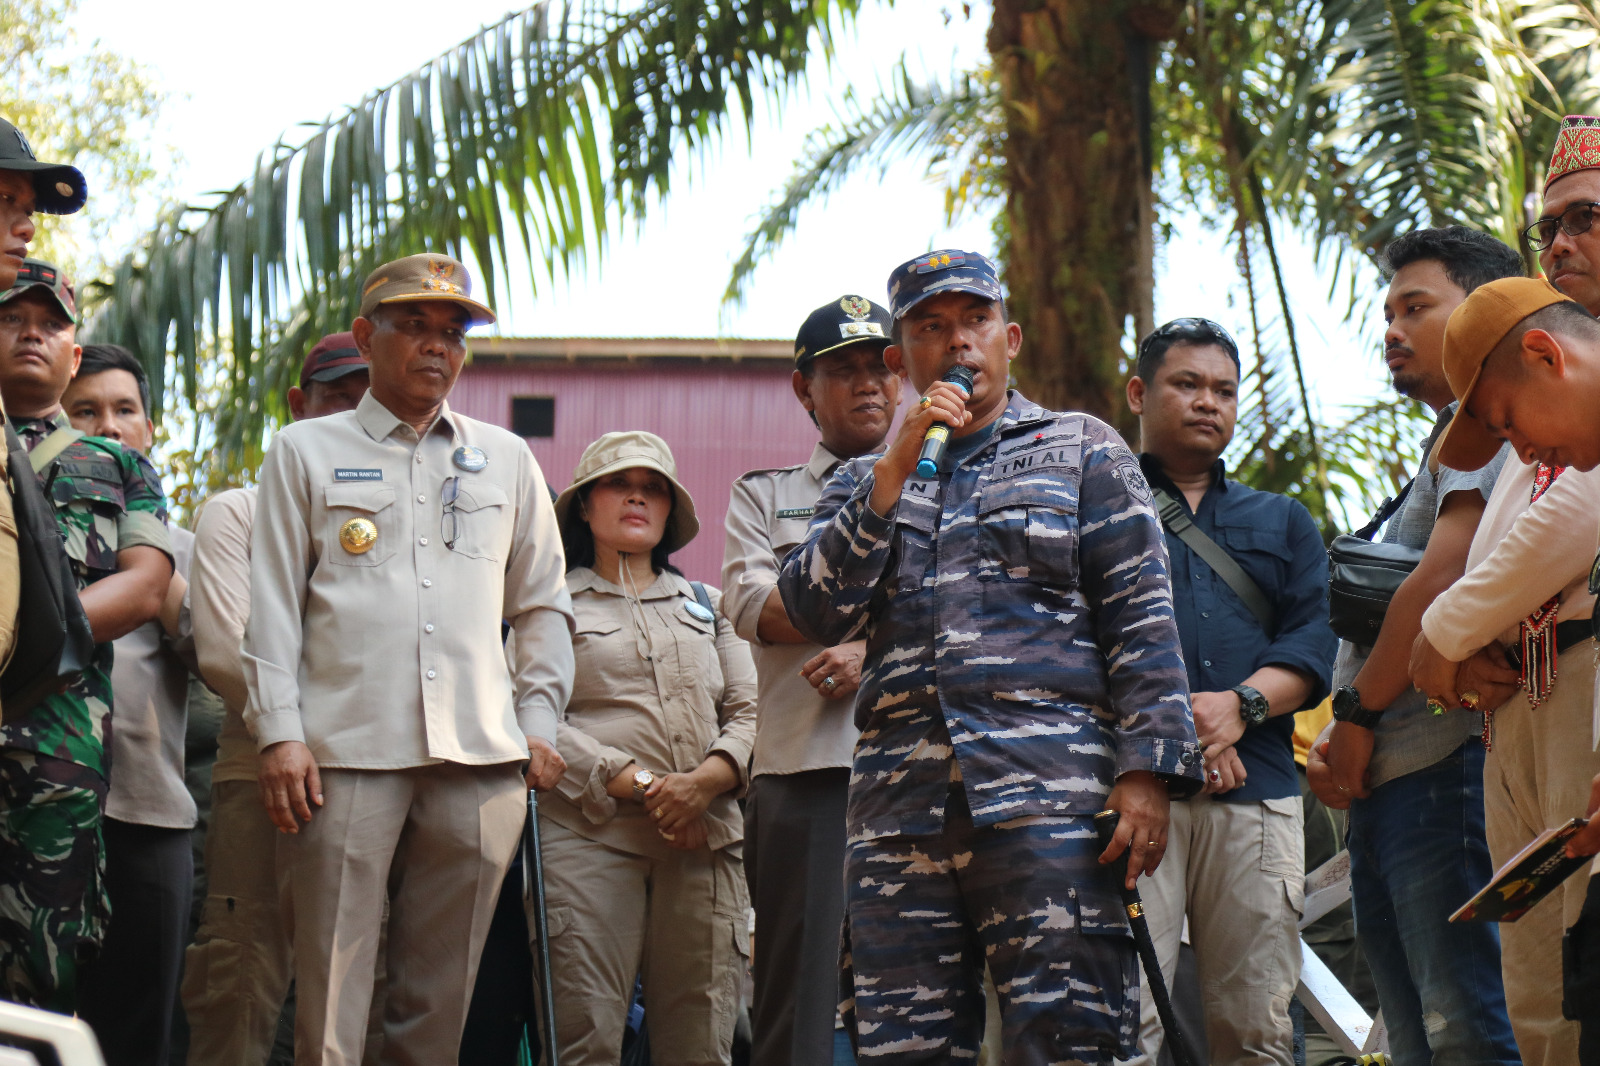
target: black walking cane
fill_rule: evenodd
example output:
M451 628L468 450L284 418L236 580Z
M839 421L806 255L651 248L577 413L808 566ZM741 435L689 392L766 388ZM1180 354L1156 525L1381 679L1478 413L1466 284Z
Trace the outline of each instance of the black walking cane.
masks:
M523 899L533 903L540 995L544 1066L558 1066L558 1052L555 1029L552 967L536 792L530 788L528 793L527 816L522 845L523 877Z
M1167 1038L1176 1066L1203 1066L1179 1026L1164 979L1137 888L1127 888L1125 874L1119 874L1116 879L1135 940L1137 952L1144 969L1148 985ZM1120 812L1106 809L1093 817L1102 848L1110 846L1120 819Z

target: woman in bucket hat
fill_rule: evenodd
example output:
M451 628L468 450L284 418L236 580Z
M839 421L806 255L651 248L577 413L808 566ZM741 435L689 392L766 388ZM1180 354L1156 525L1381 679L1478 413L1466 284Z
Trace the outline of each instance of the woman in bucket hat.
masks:
M616 1063L636 976L642 974L653 1061L658 1064L728 1062L748 944L741 815L735 799L745 791L755 727L756 677L749 648L715 613L721 594L686 580L668 559L699 532L693 501L678 480L667 443L646 431L605 434L582 453L572 484L556 500L574 606L576 683L557 736L568 769L553 795L540 804L556 1007L556 1029L563 1066Z

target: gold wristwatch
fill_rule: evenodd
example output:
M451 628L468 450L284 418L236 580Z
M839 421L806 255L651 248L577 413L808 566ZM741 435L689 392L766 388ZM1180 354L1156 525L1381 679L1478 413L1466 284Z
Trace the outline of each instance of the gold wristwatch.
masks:
M640 804L644 803L648 790L655 780L655 774L648 770L640 769L634 774L632 780L632 791L634 800Z

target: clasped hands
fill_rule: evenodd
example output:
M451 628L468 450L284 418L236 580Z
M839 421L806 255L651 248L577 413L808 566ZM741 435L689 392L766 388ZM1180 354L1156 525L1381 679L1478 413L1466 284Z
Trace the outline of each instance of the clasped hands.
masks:
M693 850L706 846L709 834L703 815L714 798L726 789L721 783L713 780L704 765L689 773L658 773L645 794L643 806L661 838L671 847L683 850ZM608 782L607 793L615 798L633 800L633 777L642 767L631 763Z

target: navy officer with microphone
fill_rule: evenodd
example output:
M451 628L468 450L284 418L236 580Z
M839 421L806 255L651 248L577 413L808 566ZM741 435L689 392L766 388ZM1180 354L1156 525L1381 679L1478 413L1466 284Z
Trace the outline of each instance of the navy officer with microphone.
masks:
M1088 414L1048 411L1006 386L1023 334L1007 317L994 265L982 255L948 249L919 256L890 274L892 340L885 363L920 393L887 451L844 463L824 491L803 545L788 556L778 587L800 633L826 647L864 635L867 646L855 711L860 729L849 792L843 999L860 1054L878 1063L942 1062L975 1056L984 1029L983 970L987 964L1000 997L1005 1061L1106 1064L1133 1052L1139 1017L1136 956L1116 886L1155 869L1163 854L1170 797L1199 789L1201 767L1174 615L1162 530L1138 462L1113 429ZM930 428L948 425L950 437L930 476L917 471ZM1122 813L1117 835L1104 851L1097 843L1092 815L1106 807ZM971 388L946 376L957 367L971 372Z

